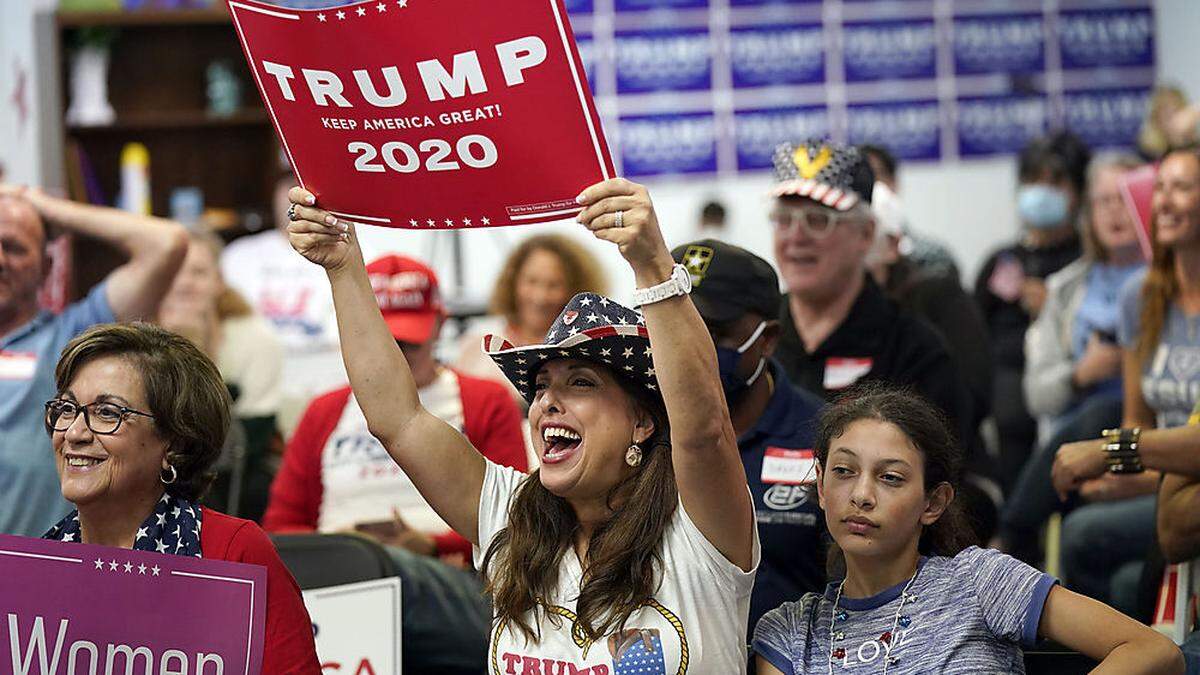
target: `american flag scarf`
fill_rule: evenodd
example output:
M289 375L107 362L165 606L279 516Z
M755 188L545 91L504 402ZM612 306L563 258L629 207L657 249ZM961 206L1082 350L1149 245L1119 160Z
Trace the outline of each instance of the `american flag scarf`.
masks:
M201 509L187 500L164 493L155 506L153 513L144 520L136 535L133 550L147 551L195 557L201 557L200 537L202 514ZM77 509L51 528L42 538L67 542L81 542L81 527Z

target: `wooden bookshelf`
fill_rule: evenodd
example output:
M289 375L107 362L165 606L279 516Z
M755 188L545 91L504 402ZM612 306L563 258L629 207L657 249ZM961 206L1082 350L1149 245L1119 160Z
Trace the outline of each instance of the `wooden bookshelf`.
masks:
M128 142L141 142L149 149L152 213L167 217L171 194L178 187L198 187L203 193L206 207L229 209L241 214L268 215L272 186L279 171L277 146L272 125L255 87L224 3L208 9L144 10L125 12L60 12L56 17L57 50L60 56L61 130L69 175L73 167L84 166L85 181L67 179L72 199L88 199L82 186L89 181L100 190L101 201L112 205L120 189L120 152ZM71 53L81 31L100 28L116 32L110 48L108 95L116 114L113 123L98 126L66 125L64 116L69 105ZM239 75L242 108L227 117L208 112L206 69L215 61L225 62ZM90 241L75 246L75 297L119 263L114 252L101 251Z

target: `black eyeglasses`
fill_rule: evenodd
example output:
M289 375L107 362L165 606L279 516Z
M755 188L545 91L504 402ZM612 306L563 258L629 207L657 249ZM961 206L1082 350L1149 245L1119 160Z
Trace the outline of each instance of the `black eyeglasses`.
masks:
M94 433L100 435L110 435L116 433L125 419L131 415L138 415L153 419L153 415L127 407L108 402L96 402L86 405L81 405L73 401L58 398L45 402L45 424L48 431L66 432L82 410L86 426Z

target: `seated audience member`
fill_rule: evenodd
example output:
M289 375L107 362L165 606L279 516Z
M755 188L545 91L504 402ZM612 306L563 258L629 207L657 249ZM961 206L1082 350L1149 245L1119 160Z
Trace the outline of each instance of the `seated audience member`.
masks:
M283 464L273 484L264 526L269 531L310 531L335 532L356 529L430 557L455 554L470 556L470 543L449 529L420 495L409 477L394 463L371 433L349 385L316 398L306 411L285 452ZM524 471L527 467L517 408L499 384L468 376L437 362L434 349L445 317L434 270L411 258L390 254L366 266L376 298L393 337L408 359L423 407L461 432L492 461Z
M1124 405L1118 446L1123 435L1137 435L1133 430L1164 429L1185 425L1198 400L1200 370L1190 365L1200 362L1200 335L1195 334L1195 316L1200 296L1200 154L1191 149L1170 152L1164 157L1156 177L1152 205L1152 260L1148 268L1134 275L1121 290L1118 336L1123 352ZM1128 604L1145 554L1152 544L1160 472L1137 462L1115 472L1082 471L1072 468L1079 453L1088 455L1097 441L1085 441L1060 447L1054 468L1055 487L1061 492L1077 491L1081 498L1091 503L1072 512L1063 523L1063 572L1069 585L1097 598L1107 597ZM1162 490L1175 489L1177 481L1169 476L1163 483Z
M717 365L754 504L762 550L762 559L752 594L749 627L766 611L824 586L824 526L811 489L812 451L816 418L825 401L793 385L772 357L779 335L778 309L781 299L777 275L768 262L739 247L708 239L676 247L672 257L687 267L693 279L692 299L713 337L717 352Z
M713 342L687 294L691 280L685 268L673 264L646 188L622 179L611 179L588 187L576 198L582 209L576 219L599 239L615 244L635 275L642 315L592 292L575 296L551 326L544 344L518 347L496 335L485 338L486 349L526 398L541 466L530 476L486 460L471 442L424 407L412 371L374 304L355 228L317 207L315 196L297 187L290 193L298 218L288 232L300 254L326 269L333 292L350 381L371 430L442 518L471 542L494 607L488 666L500 674L518 667L615 674L649 668L658 672L745 673L746 620L759 553L753 510L719 378Z
M1121 174L1139 164L1133 157L1110 156L1096 158L1089 169L1083 236L1085 256L1047 278L1047 297L1044 309L1026 332L1024 391L1030 412L1042 419L1048 441L1026 463L1004 509L1001 521L1001 546L1026 562L1036 561L1038 529L1060 504L1051 485L1050 468L1060 444L1096 437L1101 430L1120 425L1122 412L1121 366L1122 350L1117 343L1118 297L1124 283L1144 266L1134 221L1125 208L1118 186Z
M886 296L906 313L920 318L934 328L943 339L956 368L962 375L970 391L976 428L988 414L991 406L992 367L988 334L978 307L971 296L962 287L956 267L916 262L903 252L905 239L903 206L888 184L878 180L873 188L872 207L876 223L874 242L866 257L867 268Z
M526 404L520 393L504 376L501 370L478 348L485 334L504 334L517 346L539 344L568 300L581 292L607 293L607 282L599 263L581 244L561 234L540 234L524 239L508 256L496 280L488 311L497 319L480 330L473 330L460 339L460 352L454 365L460 372L502 383L523 408Z
M223 507L227 505L231 515L238 515L257 521L262 518L273 473L269 466L268 457L276 435L276 420L281 394L282 346L272 329L237 292L225 286L218 263L222 243L213 235L193 232L185 260L158 312L158 324L190 339L215 362L233 398L233 413L237 421L218 466L218 478L208 503ZM236 486L232 482L235 476L240 478Z
M1200 121L1200 106L1190 104L1182 90L1175 86L1159 85L1154 90L1149 102L1147 113L1138 135L1138 152L1148 161L1160 160L1171 149L1194 144L1197 140L1197 125Z
M108 208L91 206L54 198L37 191L0 184L0 371L0 510L0 533L37 536L53 523L56 513L65 510L39 404L54 395L52 366L67 341L93 324L153 317L186 251L186 232L176 223ZM83 299L57 315L39 309L37 296L50 268L46 248L51 231L96 239L120 250L129 257Z
M438 563L438 556L464 566L471 553L470 542L450 529L420 493L413 479L394 462L383 445L374 436L350 386L317 397L305 412L285 452L262 524L268 532L357 530L384 543L402 570L405 660L407 670L460 668L484 661L490 613L476 575ZM366 270L390 332L410 366L419 399L424 408L461 433L492 462L524 471L527 465L519 409L501 384L468 376L440 364L433 353L445 317L435 274L428 266L404 256L390 255L373 262Z
M290 172L280 178L274 192L274 212L279 216L274 228L234 240L221 252L220 267L226 284L244 298L255 312L273 325L284 351L278 427L288 436L305 404L319 394L345 384L346 376L339 349L332 302L325 276L294 254L286 238L287 188L295 182Z
M1082 251L1076 225L1080 209L1090 151L1082 141L1069 132L1061 131L1032 141L1023 148L1018 159L1018 186L1016 206L1022 229L1019 240L992 253L984 263L975 283L974 293L991 337L993 368L992 411L999 439L999 472L1005 491L1009 491L1036 442L1037 429L1024 400L1022 382L1025 369L1025 333L1032 319L1039 315L1047 295L1045 279L1080 257Z
M45 404L44 426L50 435L63 496L77 508L43 535L49 539L260 565L267 570L267 600L262 673L319 673L311 623L297 586L264 532L255 524L198 505L212 478L211 468L220 453L230 421L229 396L215 364L187 339L147 323L98 325L66 344L55 372L57 395Z
M915 389L937 404L951 420L957 435L970 447L968 470L972 475L970 505L981 536L989 536L995 510L994 501L975 488L975 477L989 475L989 462L981 451L969 389L936 331L890 302L865 267L865 258L874 241L875 218L870 206L875 181L870 168L856 148L815 141L797 145L782 145L775 153L774 203L770 217L774 225L774 252L788 294L781 303L781 332L775 357L795 384L828 400L854 383L874 380Z
M728 226L726 207L718 200L708 200L701 207L696 228L696 239L705 239L726 240L732 236Z
M952 277L958 281L960 272L955 256L945 244L920 232L911 225L909 217L901 211L894 230L899 238L897 243L904 258L926 274L936 277ZM870 144L865 144L857 146L869 164L877 182L885 185L893 195L900 195L898 175L898 161L889 150L881 146Z
M1022 647L1032 647L1039 637L1053 640L1102 662L1097 672L1156 675L1185 672L1182 654L1169 639L1105 605L1058 586L1052 577L994 550L968 546L954 490L961 454L941 415L931 405L910 394L877 388L846 395L822 414L816 443L818 495L834 545L840 579L830 583L823 593L811 593L766 614L758 624L753 641L759 673L792 675L837 672L861 673L1024 672Z

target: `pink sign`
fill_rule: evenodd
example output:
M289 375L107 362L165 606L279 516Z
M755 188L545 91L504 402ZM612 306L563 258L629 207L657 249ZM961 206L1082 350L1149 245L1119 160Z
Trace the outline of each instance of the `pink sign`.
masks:
M65 675L115 672L187 673L201 675L257 675L261 669L265 615L266 570L260 566L114 548L0 535L0 671L16 675Z
M454 0L376 0L318 10L291 10L250 0L227 0L247 61L299 181L328 210L355 222L411 229L452 229L524 224L569 218L580 210L574 199L582 189L615 174L562 0Z
M1146 260L1152 260L1152 227L1152 200L1158 165L1146 165L1123 173L1118 184L1126 209L1137 225L1136 231L1140 247Z

